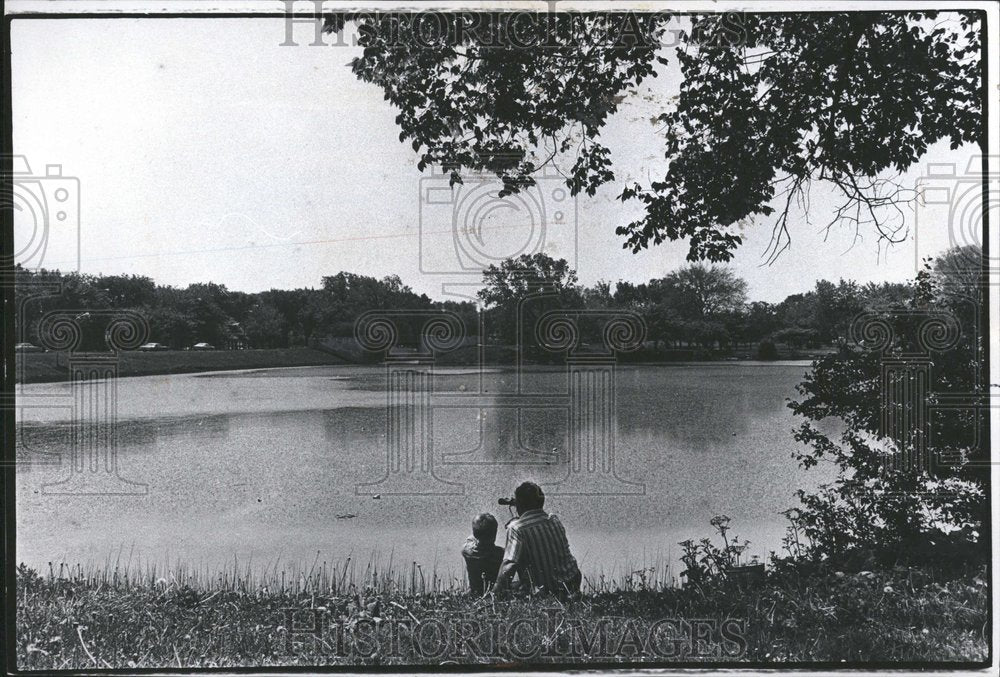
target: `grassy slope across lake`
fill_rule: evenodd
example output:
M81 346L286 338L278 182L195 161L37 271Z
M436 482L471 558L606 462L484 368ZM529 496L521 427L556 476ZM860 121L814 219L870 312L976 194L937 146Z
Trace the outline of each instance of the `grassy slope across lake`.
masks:
M861 663L938 662L980 663L988 658L990 635L986 568L971 566L944 574L924 566L844 572L825 567L771 573L765 581L746 591L729 584L706 588L646 588L630 578L618 591L591 591L563 603L522 597L510 599L473 598L459 589L416 594L399 587L380 571L374 586L338 583L337 576L305 575L253 584L233 572L191 586L175 577L110 571L41 576L27 568L18 569L16 639L19 668L33 670L58 669L268 666L291 665L495 663L720 661ZM728 621L728 640L717 629ZM709 642L696 643L697 627Z
M257 349L226 351L194 351L124 352L120 354L119 376L136 376L263 368L329 365L345 364L343 360L323 351L303 347L286 349ZM16 377L19 382L31 383L63 381L68 379L67 355L51 353L20 353L16 355Z
M313 348L297 347L293 348L201 351L124 352L120 354L119 376L141 376L249 369L378 363L378 356L373 354L365 360L360 352L349 360L346 353L340 356ZM59 353L16 353L16 382L31 383L68 381L67 355ZM646 363L655 364L722 359L713 353L698 355L689 350L625 354L620 358L623 363ZM475 348L463 348L439 357L438 363L444 366L479 366L481 357ZM518 364L518 356L513 348L492 346L487 349L484 364L502 366L514 366ZM782 360L800 360L813 359L823 351L806 352L783 350L780 356ZM557 359L542 364L562 364ZM534 364L529 358L525 363Z

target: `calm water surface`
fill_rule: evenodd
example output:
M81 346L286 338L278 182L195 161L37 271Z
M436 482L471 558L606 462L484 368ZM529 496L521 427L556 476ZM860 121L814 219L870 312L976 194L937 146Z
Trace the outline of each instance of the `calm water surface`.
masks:
M708 536L713 514L731 515L735 532L752 540L751 551L762 555L779 547L785 524L778 512L795 505L794 490L824 481L822 471L799 469L790 455L798 446L790 436L796 422L786 405L808 364L738 364L618 367L616 380L617 430L615 435L617 474L630 484L604 486L619 495L559 496L556 483L568 473L569 422L559 394L567 391L567 375L559 369L530 371L520 386L544 406L507 407L518 382L511 370L440 369L434 380L435 393L448 396L449 407L435 400L431 433L435 470L445 494L371 497L380 487L355 489L387 473L387 416L386 373L379 367L326 367L118 379L118 460L121 476L146 485L148 493L138 496L47 495L42 487L69 474L69 410L64 406L26 407L19 416L19 447L25 459L17 473L17 558L39 568L56 561L103 564L109 559L166 562L215 567L238 560L268 566L322 559L367 558L374 552L401 562L416 561L461 575L459 549L475 512L492 511L503 524L509 516L495 501L524 479L535 479L548 489L547 509L560 515L586 576L677 561L679 540ZM68 384L25 385L21 403L66 403L71 390Z

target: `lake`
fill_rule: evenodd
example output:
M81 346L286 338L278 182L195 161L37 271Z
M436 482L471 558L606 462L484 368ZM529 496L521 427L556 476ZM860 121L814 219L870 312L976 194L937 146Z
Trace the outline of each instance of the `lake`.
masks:
M827 479L819 470L802 471L790 456L799 446L790 435L797 422L786 406L808 363L739 363L616 367L613 392L606 388L574 405L566 370L558 368L500 369L437 368L424 418L410 416L387 392L385 367L315 367L117 379L117 457L120 476L146 492L138 495L70 495L46 493L70 473L70 384L33 384L20 388L18 442L23 458L17 473L17 559L43 570L50 561L101 565L108 561L182 562L194 567L220 567L236 561L262 567L346 558L391 557L461 577L460 549L475 513L491 510L503 525L510 515L496 502L524 479L536 479L547 491L546 509L559 514L586 577L676 562L681 539L708 536L713 515L729 514L734 533L751 540L750 553L779 549L785 519L778 513L797 504L793 491ZM416 472L425 479L398 496L392 481L391 450L422 445L432 457L432 472ZM570 480L584 475L599 478L581 493ZM613 445L614 472L605 472L609 446ZM616 425L601 419L614 406ZM574 450L604 451L574 458ZM403 413L388 428L389 412ZM83 387L75 396L91 397Z

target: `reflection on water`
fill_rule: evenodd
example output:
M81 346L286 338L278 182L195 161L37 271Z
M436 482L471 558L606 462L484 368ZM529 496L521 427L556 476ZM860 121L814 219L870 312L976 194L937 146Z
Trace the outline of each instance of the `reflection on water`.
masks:
M563 409L526 409L522 407L497 405L491 408L479 407L463 407L439 408L434 411L434 447L441 452L441 461L444 466L504 464L509 465L528 465L565 463L568 429L568 413Z
M38 490L65 475L67 466L26 464L18 468L18 559L36 565L57 560L102 562L122 548L144 558L212 565L233 561L311 561L319 550L329 560L378 551L459 571L458 551L474 513L489 509L503 522L509 516L495 502L528 477L550 487L567 474L569 421L565 406L514 407L505 396L521 388L522 393L565 393L568 379L561 370L532 371L519 381L511 371L446 370L435 378L435 392L461 395L434 407L431 438L436 475L457 488L441 496L358 496L356 485L376 480L387 472L385 372L378 368L321 368L246 373L121 379L118 435L120 475L149 485L148 496L51 496ZM630 367L618 369L616 459L620 477L646 486L643 495L559 496L550 491L547 507L560 514L579 559L590 573L620 568L626 560L677 559L677 541L709 534L708 520L718 512L730 515L738 533L754 542L759 555L776 548L784 528L778 513L794 504L793 490L825 479L814 471L807 475L792 461L794 421L786 405L805 366L700 365L685 367ZM29 411L19 427L19 444L25 454L46 453L69 459L68 423ZM63 384L27 386L39 392L58 392Z

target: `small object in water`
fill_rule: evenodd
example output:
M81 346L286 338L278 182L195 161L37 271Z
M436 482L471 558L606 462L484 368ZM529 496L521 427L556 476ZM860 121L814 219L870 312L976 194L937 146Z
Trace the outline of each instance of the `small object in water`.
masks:
M337 520L338 519L350 519L356 517L356 515L352 513L343 513L345 514L340 514L336 515Z
M381 499L381 495L379 494L373 494L372 497L373 500L379 500Z

